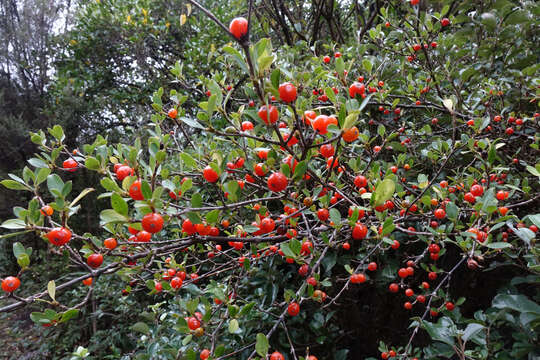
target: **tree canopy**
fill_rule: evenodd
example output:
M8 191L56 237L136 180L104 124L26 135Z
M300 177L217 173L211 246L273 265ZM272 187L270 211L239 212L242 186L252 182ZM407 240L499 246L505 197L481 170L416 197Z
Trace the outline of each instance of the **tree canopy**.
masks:
M2 85L0 118L6 128L2 195L16 202L2 212L0 314L12 333L36 336L36 340L10 338L4 346L13 358L36 352L45 359L199 359L526 359L540 355L537 330L540 324L538 228L540 224L539 101L539 4L531 1L348 1L320 0L200 1L99 0L87 2L2 3Z

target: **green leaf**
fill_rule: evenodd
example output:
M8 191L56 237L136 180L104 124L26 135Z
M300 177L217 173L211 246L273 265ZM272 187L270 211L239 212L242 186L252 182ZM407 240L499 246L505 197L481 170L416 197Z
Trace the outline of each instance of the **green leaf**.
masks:
M191 300L186 303L186 309L187 309L189 313L194 314L199 304L199 298L194 298L196 299Z
M29 266L30 262L30 258L28 254L25 253L16 258L17 262L22 269L23 267L23 269Z
M102 186L105 190L119 192L121 192L124 191L120 188L116 182L109 178L103 178L100 182Z
M90 188L86 188L69 204L69 207L74 207L77 203L78 202L85 196L91 192L95 190L96 189Z
M251 302L243 306L238 315L241 317L247 315L252 309L255 305L255 302Z
M462 336L463 341L466 342L472 337L485 328L483 325L476 323L470 323L466 327Z
M145 334L149 334L150 330L148 325L146 323L142 322L138 322L131 326L131 330L141 333Z
M0 227L8 229L22 229L26 228L26 223L21 219L11 219L4 221L0 226Z
M339 76L341 76L344 74L345 66L344 61L342 57L340 57L336 59L336 70Z
M48 130L50 134L60 141L63 141L65 137L64 134L62 127L59 125L54 125L52 129L49 128Z
M386 131L386 130L385 126L381 124L381 125L378 126L377 131L378 135L382 137L384 137L384 135Z
M59 193L61 193L64 186L64 183L60 177L56 174L50 174L47 178L47 184L48 188L52 195L56 197L57 195L52 191L55 190Z
M281 73L279 68L277 68L273 70L271 74L271 82L273 87L277 89L279 87L280 81L280 77Z
M191 201L191 205L193 208L197 208L201 207L203 203L201 194L197 192L198 193L193 194Z
M325 93L330 101L335 104L337 101L336 95L331 87L326 87L325 89Z
M494 308L503 309L508 309L520 312L528 312L538 314L540 314L540 305L528 299L525 295L520 295L498 294L493 300L492 305Z
M49 295L54 302L55 300L55 295L56 287L55 282L56 281L52 280L48 282L47 289Z
M433 323L426 321L422 322L422 325L427 332L433 340L442 342L452 346L454 345L454 337L456 334L456 328L454 324L451 319L447 317L443 317L437 323Z
M494 190L494 188L489 188L486 192L482 199L483 205L482 203L482 208L481 210L486 213L490 214L496 210L498 201L495 197Z
M146 199L151 199L152 197L152 191L149 183L148 182L143 180L142 182L141 180L141 192L145 200Z
M14 242L12 248L13 246L13 253L16 259L17 258L21 256L27 254L25 249L23 245L19 242Z
M374 206L379 206L383 204L392 197L395 191L395 182L391 179L385 179L377 185L376 189L372 197L372 201L374 202Z
M290 257L292 258L296 257L296 255L290 247L288 243L282 243L280 247L280 248L283 252L286 257Z
M16 181L12 180L4 180L0 182L4 186L9 189L16 190L25 190L30 191L30 189L26 186Z
M255 344L256 351L258 355L264 358L266 358L269 349L269 345L267 337L263 334L262 333L258 333L256 337L256 346Z
M272 55L268 56L264 56L259 58L258 61L259 74L262 75L266 70L270 68L274 60L274 56Z
M99 161L95 158L91 157L88 157L85 161L85 167L90 170L96 170L100 169L100 165Z
M111 204L113 209L120 214L126 216L128 215L128 205L126 201L119 195L117 193L113 193L111 197Z
M61 322L65 322L68 321L73 318L77 317L79 313L79 309L70 309L62 313Z
M234 334L238 332L239 332L239 324L237 320L235 319L231 319L233 320L230 320L228 329L229 333Z
M355 111L347 115L343 124L343 129L348 129L355 125L357 120L359 116L359 112L357 111Z
M446 213L449 219L454 220L456 220L458 215L459 210L456 205L452 202L450 202L446 204Z
M202 223L201 219L198 213L194 212L189 212L186 214L189 220L194 224L198 224Z
M387 217L384 222L382 232L382 236L385 236L391 233L395 228L395 226L393 222L393 218L391 217Z
M180 117L180 120L188 126L200 129L205 130L205 127L198 122L194 119L185 117Z
M535 225L540 228L540 214L535 214L533 215L529 215L527 216L531 222Z
M33 166L37 168L48 168L47 163L42 160L38 158L32 158L28 160L28 163Z
M299 180L303 177L307 170L307 160L303 160L297 163L294 171L293 180Z
M369 101L373 95L374 94L368 94L370 95L366 96L360 105L359 109L357 110L360 112L366 107L369 102Z
M512 25L520 24L528 21L529 20L527 11L523 10L517 10L513 12L506 18L506 23Z
M529 172L534 175L538 177L540 177L540 172L535 168L529 165L526 166L526 167Z
M369 73L371 73L373 66L372 62L368 59L364 59L362 62L363 68Z
M219 218L220 210L216 209L211 211L206 215L206 219L207 223L211 224L215 224Z
M101 222L103 225L111 223L119 223L128 222L129 218L120 214L114 210L112 209L105 209L107 210L103 210L100 214L100 218Z
M207 106L206 111L210 117L217 108L217 96L216 94L212 94L209 98L207 104Z
M182 345L185 346L191 342L193 336L191 334L187 336L182 340ZM196 354L193 352L193 354L192 359L196 359ZM190 357L188 353L188 355L188 360ZM193 351L193 350L191 348L190 350Z
M45 181L48 175L50 174L51 170L48 168L42 168L37 172L36 179L34 182L35 187L36 186L40 184L44 181Z
M240 52L232 47L228 46L224 46L226 47L223 47L223 50L229 54L232 55L233 59L235 60L245 73L249 73L248 68L246 62L245 62L243 57Z
M197 164L195 160L192 156L185 152L180 153L180 157L182 161L186 167L192 169L197 167Z
M187 178L182 184L181 186L181 190L182 194L184 194L189 190L192 188L192 180L191 178Z
M340 213L337 209L333 208L332 207L329 211L330 219L336 226L340 224L341 222L341 217Z
M485 246L492 249L499 249L510 248L513 246L509 243L503 242L494 242L492 243L486 244Z
M61 195L65 198L71 192L72 188L72 181L69 181L65 183L61 191Z

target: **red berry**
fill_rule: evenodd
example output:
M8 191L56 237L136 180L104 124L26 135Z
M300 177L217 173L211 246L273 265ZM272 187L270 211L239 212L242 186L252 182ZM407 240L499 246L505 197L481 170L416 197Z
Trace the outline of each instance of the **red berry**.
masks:
M356 284L360 283L364 283L366 280L366 276L363 274L352 274L350 277L351 284L352 283Z
M258 114L260 118L265 124L270 125L276 123L278 119L278 111L276 107L272 105L268 105L268 111L266 105L264 105L259 109Z
M406 302L404 303L404 307L407 311L408 310L412 309L412 303L408 302Z
M183 281L180 277L176 276L171 280L170 284L172 288L177 289L181 287L183 283ZM192 330L194 330L193 328Z
M160 214L154 213L147 213L143 218L141 222L144 230L152 234L161 231L164 222L162 217Z
M317 215L320 221L326 221L329 217L329 213L328 209L322 208L324 209L320 209L317 211Z
M210 354L210 351L207 349L203 349L200 354L200 358L201 360L205 360L209 358Z
M312 126L319 134L324 135L327 133L327 128L329 124L330 119L328 116L324 115L319 115L313 120L311 124Z
M143 231L138 232L136 236L137 242L140 242L145 243L150 241L151 239L152 234L146 231L142 230Z
M175 119L177 116L178 112L175 108L171 108L168 112L168 116L172 118L173 119Z
M330 144L325 144L320 147L320 152L323 157L328 158L333 156L335 152L335 151L334 147Z
M134 200L144 200L144 197L141 190L141 181L137 180L130 186L129 191L130 197Z
M90 267L94 268L98 268L103 262L103 255L95 253L93 254L91 254L87 259L87 263Z
M6 292L12 292L16 290L20 285L21 283L18 277L9 276L5 278L4 278L1 283L2 290Z
M367 236L368 230L368 228L364 225L361 223L356 223L352 231L352 235L353 239L358 240L363 239Z
M271 354L270 359L271 360L285 360L282 354L276 351L275 352Z
M290 316L296 316L299 314L300 308L299 304L295 302L293 302L288 305L287 311Z
M275 227L275 223L274 220L268 217L267 217L263 219L262 218L260 225L260 229L263 235L271 232L273 231Z
M448 18L444 18L442 19L441 20L441 25L444 27L448 26L449 24L450 26L450 20Z
M441 219L445 218L446 215L445 210L438 208L440 209L435 210L434 215L437 219Z
M219 176L215 170L211 167L209 165L205 167L203 171L203 176L207 181L211 183L215 183L218 180Z
M286 188L288 183L287 178L285 175L280 172L273 172L268 179L267 184L269 189L274 192L278 192L282 191Z
M69 170L67 171L73 172L77 170L78 164L74 159L70 158L63 162L63 168Z
M280 85L278 91L279 91L279 95L281 100L288 103L292 102L296 100L297 94L297 90L295 86L291 83L287 82Z
M400 268L398 272L398 276L401 278L406 278L408 276L408 272L406 268Z
M117 247L117 243L116 239L112 238L108 238L106 239L105 239L103 244L107 249L111 250Z
M473 203L476 201L474 195L471 193L469 192L464 195L464 200L472 204Z
M120 166L116 172L116 173L118 180L122 181L123 180L128 176L130 176L134 175L134 172L132 168L126 165L122 165L124 166Z
M253 130L254 126L250 121L243 121L241 125L243 131L246 131Z
M354 82L349 88L349 94L351 98L357 97L355 96L357 95L363 95L365 92L365 85L362 83L358 82Z
M399 287L397 283L391 283L389 286L389 291L393 293L397 293L399 291Z
M248 20L242 17L237 17L239 18L234 18L231 22L229 26L229 30L233 36L237 39L240 39L246 35L248 30Z
M46 235L50 243L57 246L61 246L64 245L70 241L71 237L72 236L71 231L66 228L62 227L58 227L60 228L55 228L49 232Z
M473 185L470 190L470 191L475 197L477 196L481 196L483 194L484 190L482 186L480 185Z
M195 317L193 316L188 318L187 322L189 329L194 330L198 329L201 325L200 321Z

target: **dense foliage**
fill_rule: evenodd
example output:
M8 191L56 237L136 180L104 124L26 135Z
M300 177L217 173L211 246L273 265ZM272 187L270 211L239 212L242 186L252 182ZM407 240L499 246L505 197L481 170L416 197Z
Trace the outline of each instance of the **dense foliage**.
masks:
M14 262L5 266L0 303L7 332L31 334L42 339L32 342L18 341L17 350L39 358L152 359L388 359L531 359L540 355L539 254L537 234L540 225L539 100L538 4L531 1L453 2L394 1L342 2L249 1L230 4L189 0L181 5L154 1L100 0L79 6L73 27L58 40L54 81L47 89L48 113L63 120L73 116L79 121L32 132L30 139L38 149L23 170L0 183L27 199L1 227L8 230L0 238L12 248ZM35 323L29 330L24 324L28 317Z

